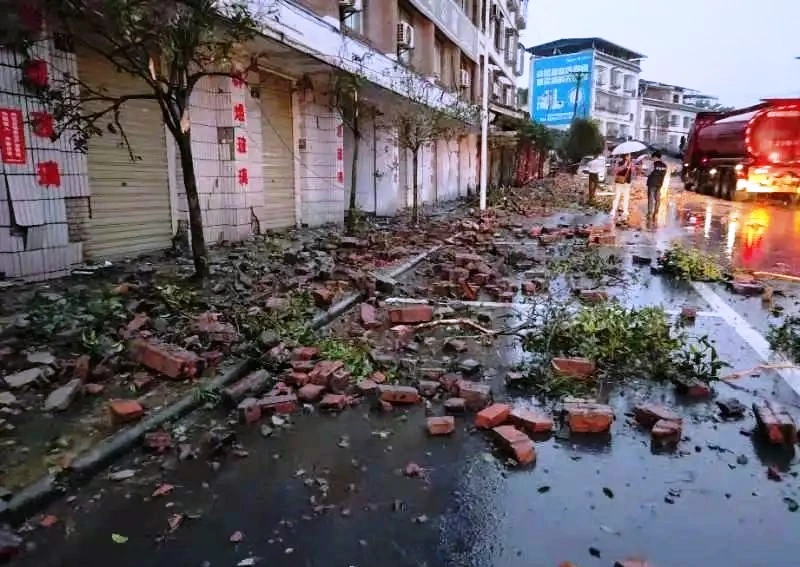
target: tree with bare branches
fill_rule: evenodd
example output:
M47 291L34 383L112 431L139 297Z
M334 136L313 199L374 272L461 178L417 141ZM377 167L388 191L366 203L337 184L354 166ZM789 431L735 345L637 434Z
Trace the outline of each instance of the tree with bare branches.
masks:
M419 201L420 197L419 168L420 151L430 144L442 139L451 139L462 133L466 132L476 124L479 116L479 108L460 100L456 99L432 83L410 74L404 79L404 90L407 94L407 99L394 107L382 117L383 126L396 137L398 147L411 153L412 161L412 216L414 223L419 222Z
M192 150L189 110L189 102L193 91L203 77L214 76L240 77L249 60L243 47L256 33L257 19L245 0L170 0L40 0L37 6L46 21L46 30L71 43L75 48L102 58L119 71L141 79L142 92L117 95L68 74L63 82L41 91L39 95L49 107L59 126L56 135L68 135L76 148L85 151L89 138L107 133L119 135L134 160L135 152L128 142L119 114L127 102L137 100L152 100L158 103L164 123L175 141L183 173L183 180L188 209L193 257L196 276L202 278L208 275L208 260ZM17 29L4 29L2 36L13 48L24 51L34 43L43 39L43 29L22 35ZM15 25L13 19L7 19L6 27Z

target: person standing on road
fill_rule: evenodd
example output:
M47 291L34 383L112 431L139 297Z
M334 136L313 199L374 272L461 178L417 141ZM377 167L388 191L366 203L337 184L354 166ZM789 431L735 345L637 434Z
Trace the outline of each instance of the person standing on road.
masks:
M633 165L630 154L626 154L621 163L615 170L615 193L611 211L611 216L614 220L619 210L620 204L622 205L622 220L627 220L629 212L629 206L632 176L633 176Z
M597 154L587 165L589 179L588 184L588 197L587 204L594 204L597 190L600 182L600 175L602 170L605 169L605 161L601 154Z
M654 228L659 209L662 188L663 188L668 179L668 165L662 160L662 156L659 151L655 151L652 155L653 160L650 166L647 178L647 224L649 228Z

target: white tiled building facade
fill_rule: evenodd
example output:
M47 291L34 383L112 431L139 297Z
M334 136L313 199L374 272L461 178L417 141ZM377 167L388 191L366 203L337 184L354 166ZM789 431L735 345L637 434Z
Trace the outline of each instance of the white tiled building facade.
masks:
M194 163L206 239L210 244L247 238L259 230L342 222L347 204L355 139L331 104L330 77L333 72L356 72L368 81L366 97L380 112L407 101L409 90L422 87L437 104L479 103L483 44L490 41L491 86L493 112L520 115L513 79L523 71L523 54L516 30L525 23L526 0L497 1L486 26L480 0L377 0L346 2L335 0L255 0L254 5L264 22L245 81L224 77L205 77L196 87L189 105ZM0 129L4 180L0 187L0 277L36 280L65 275L77 264L136 256L165 249L188 219L180 159L155 101L128 101L121 117L135 159L114 135L91 138L86 153L75 152L66 135L52 143L45 126L34 126L43 112L22 79L42 67L50 85L65 71L96 87L120 94L149 91L137 79L117 72L97 56L61 50L47 40L37 44L33 63L22 61L19 54L0 49ZM396 131L365 116L359 148L357 202L363 212L391 216L411 203L411 155L398 146ZM478 132L467 130L452 139L441 139L422 149L419 176L423 203L456 198L475 188L478 176ZM415 49L400 49L399 23L413 28Z

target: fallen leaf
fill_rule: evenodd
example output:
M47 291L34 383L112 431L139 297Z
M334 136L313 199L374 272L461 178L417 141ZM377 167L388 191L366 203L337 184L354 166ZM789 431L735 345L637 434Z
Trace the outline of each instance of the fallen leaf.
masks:
M127 542L129 538L125 536L116 533L112 533L111 536L112 541L117 544L123 544Z
M230 542L236 543L241 542L244 538L244 536L242 532L237 530L230 537Z
M162 484L153 492L152 497L159 497L164 496L170 493L174 488L174 486L170 484Z
M545 493L550 491L550 486L545 485L538 488L538 492L541 493Z
M183 514L175 514L169 517L168 522L169 528L171 532L176 530L181 524L184 518Z

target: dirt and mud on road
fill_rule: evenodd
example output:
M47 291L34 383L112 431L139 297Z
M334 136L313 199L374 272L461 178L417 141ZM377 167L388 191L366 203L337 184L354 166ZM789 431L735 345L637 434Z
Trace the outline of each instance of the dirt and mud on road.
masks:
M125 350L91 364L113 364L112 375L80 381L86 396L98 396L98 411L109 412L103 393L88 394L89 383L153 410L128 382L146 367L154 383L184 392L196 390L205 407L148 435L142 448L0 538L0 548L18 551L15 563L40 566L72 565L88 561L120 565L634 565L635 557L653 566L787 564L798 551L791 537L800 516L794 454L798 400L787 361L769 360L769 339L791 354L793 327L784 325L783 336L758 323L790 308L792 290L739 273L732 261L719 254L699 252L676 220L660 232L608 227L604 214L566 206L576 202L576 193L563 178L558 187L527 193L518 189L489 216L470 215L468 209L434 219L423 230L404 229L402 224L386 228L381 240L333 242L328 233L301 249L295 239L267 252L248 248L225 252L217 279L234 290L219 298L199 289L196 300L174 306L163 295L162 273L132 275L122 303L127 317L103 328L115 341L159 338L195 352L219 350L224 361L245 355L257 359L257 369L223 390L202 389L196 381L163 378L168 368ZM320 289L367 292L361 303L320 332L310 332L303 323L338 297L333 293L320 300ZM364 275L442 243L439 249L405 276L377 279ZM39 415L46 396L38 381L14 396L33 396L24 412ZM148 323L133 330L131 300L145 301ZM261 315L278 288L285 302L280 316ZM57 414L53 421L81 413L92 398L84 397ZM298 269L323 255L330 267L324 274ZM70 383L60 363L49 380ZM561 195L545 212L542 195ZM19 358L25 351L13 342L9 354ZM292 264L287 244L301 250ZM252 329L238 317L257 317Z

